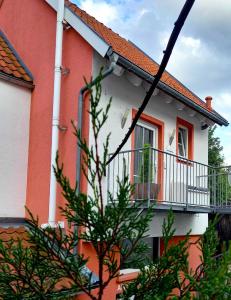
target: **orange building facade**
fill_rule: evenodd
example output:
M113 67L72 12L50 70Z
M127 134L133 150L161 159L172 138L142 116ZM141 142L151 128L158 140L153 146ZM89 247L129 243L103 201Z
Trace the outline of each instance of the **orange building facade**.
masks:
M152 144L156 167L150 187L153 194L150 201L156 200L160 206L156 223L153 223L149 233L152 238L159 238L158 251L161 256L162 248L160 228L155 233L155 228L159 228L170 206L182 214L177 215L176 222L177 232L173 242L182 239L188 230L193 226L189 258L191 267L196 268L200 262L200 252L194 243L207 227L209 208L212 200L208 193L208 182L205 181L197 186L193 179L194 173L185 179L185 175L194 165L193 159L198 160L201 154L197 153L198 141L207 143L207 128L213 124L228 125L227 121L211 109L211 103L207 104L191 92L168 73L164 73L156 97L156 107L149 107L142 116L139 125L134 132L125 151L137 148L138 143L142 147L145 143ZM103 85L104 94L119 100L112 103L111 114L111 124L122 128L113 131L114 127L109 125L106 130L112 130L113 141L119 142L123 137L124 131L134 116L145 93L145 89L158 69L158 65L135 46L122 38L68 1L65 1L65 23L63 29L62 69L59 144L60 160L64 162L65 173L70 179L71 183L75 184L78 165L77 158L77 142L72 132L71 119L78 125L78 96L85 83L83 78L95 77L101 65L105 66L110 63L111 51L116 59L116 65L111 76L104 80ZM56 1L44 0L2 0L0 4L0 27L33 75L33 87L31 91L27 176L25 205L39 218L41 224L48 224L52 130L52 116L56 37ZM132 279L137 273L132 272L118 277L109 287L103 299L116 299L116 295L120 292L122 283ZM83 136L92 144L92 133L89 127L88 100L85 100L83 110ZM143 186L138 180L136 171L139 158L135 153L132 158L134 162L130 169L132 176L131 181L137 185L137 194ZM58 207L66 205L57 188L56 222L64 221L59 212ZM167 169L176 155L181 157L171 167L184 175L179 182L174 182L175 171ZM83 243L80 250L88 257L95 257L90 244ZM124 130L119 123L125 111L129 111ZM88 267L97 274L96 258L91 260ZM147 132L151 138L146 142L140 140L141 132ZM88 192L87 182L81 177L81 190ZM201 169L198 178L207 176L208 168ZM205 150L201 164L207 165L207 154ZM189 115L194 113L202 119L190 119ZM174 104L174 116L167 112L173 110L167 106ZM175 199L180 197L187 197L187 203ZM116 145L112 145L111 151L115 151ZM113 182L114 178L109 178L108 184ZM128 93L123 97L121 90ZM170 143L170 137L176 142ZM79 295L79 299L87 298ZM177 192L177 188L183 191Z

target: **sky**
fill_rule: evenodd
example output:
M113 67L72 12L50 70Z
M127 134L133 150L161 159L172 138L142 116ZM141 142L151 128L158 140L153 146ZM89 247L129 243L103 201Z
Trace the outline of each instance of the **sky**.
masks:
M173 52L168 65L167 70L201 98L203 99L208 95L213 97L213 107L231 123L231 1L225 0L196 0L182 31ZM165 47L176 20L184 3L184 0L71 0L83 9L110 28L124 37L132 41L160 64ZM220 137L226 164L231 164L231 126L217 128L216 135Z

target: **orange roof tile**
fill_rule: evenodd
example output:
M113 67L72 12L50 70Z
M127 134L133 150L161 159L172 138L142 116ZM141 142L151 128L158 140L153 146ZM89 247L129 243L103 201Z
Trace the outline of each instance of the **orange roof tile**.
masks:
M9 76L9 75L13 77L28 82L26 83L31 83L33 82L33 78L31 74L22 61L8 40L3 32L0 31L0 73L3 73Z
M2 240L4 242L8 242L12 240L16 242L19 238L19 240L23 240L24 242L28 242L28 236L27 231L24 226L20 226L18 227L11 227L3 228L5 227L0 227L0 240Z
M66 1L66 6L70 8L73 12L81 18L83 22L96 32L105 42L111 46L114 52L125 58L145 71L151 75L156 75L159 65L147 55L143 52L137 47L133 44L122 37L101 23L74 4L67 0ZM204 108L207 109L205 102L203 101L197 96L188 89L168 72L164 72L161 81L167 85Z

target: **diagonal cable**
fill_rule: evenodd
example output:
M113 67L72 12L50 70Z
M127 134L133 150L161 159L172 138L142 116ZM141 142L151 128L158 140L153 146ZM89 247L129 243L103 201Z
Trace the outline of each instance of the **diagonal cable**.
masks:
M187 0L184 5L178 18L174 25L174 27L170 37L165 52L164 50L164 55L158 70L157 74L156 74L152 84L143 101L135 116L129 129L121 143L118 147L114 153L107 162L108 165L116 156L118 154L129 138L137 123L141 115L148 103L154 91L164 72L169 60L178 37L182 28L195 1L196 0Z

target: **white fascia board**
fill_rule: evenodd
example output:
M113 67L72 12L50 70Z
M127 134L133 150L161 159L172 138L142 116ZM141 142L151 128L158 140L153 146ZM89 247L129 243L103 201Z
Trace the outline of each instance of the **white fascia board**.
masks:
M98 34L87 25L75 14L67 7L65 7L64 16L65 21L73 27L92 47L103 57L105 57L110 47ZM58 0L45 0L56 12L58 8Z

